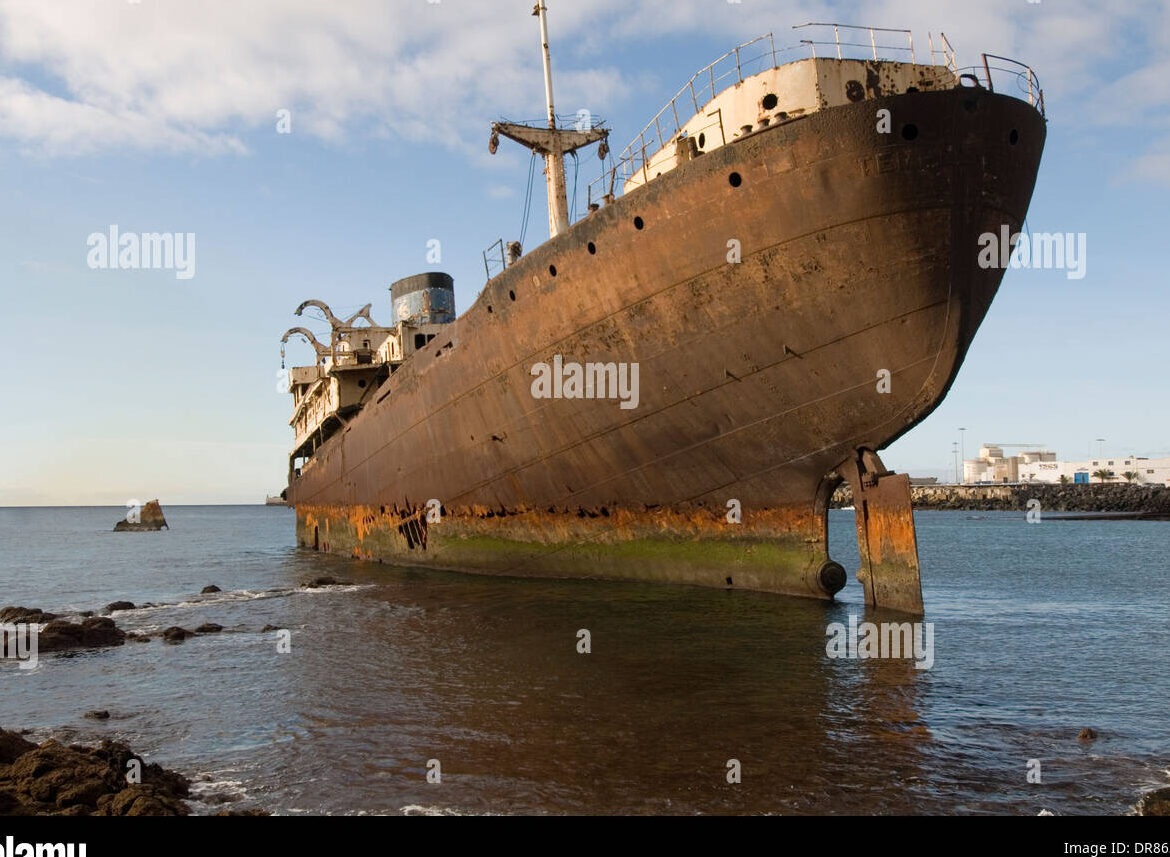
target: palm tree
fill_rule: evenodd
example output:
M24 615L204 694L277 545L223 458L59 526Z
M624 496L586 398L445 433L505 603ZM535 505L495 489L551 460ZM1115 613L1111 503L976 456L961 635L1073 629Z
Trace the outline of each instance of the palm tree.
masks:
M1107 469L1102 468L1093 472L1092 476L1098 479L1102 482L1106 482L1114 476L1113 472Z
M1072 481L1069 476L1063 473L1059 478L1060 484L1068 484Z
M1128 482L1132 483L1138 481L1140 474L1136 471L1125 471L1122 475Z

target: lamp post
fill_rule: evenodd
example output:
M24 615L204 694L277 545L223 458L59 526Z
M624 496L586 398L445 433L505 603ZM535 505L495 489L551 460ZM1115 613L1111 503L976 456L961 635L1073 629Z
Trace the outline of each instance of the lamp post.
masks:
M1104 459L1103 450L1103 444L1106 440L1103 438L1096 438L1096 442L1098 443L1099 447L1099 459Z
M960 481L961 485L965 480L965 432L967 430L963 427L959 427L960 437L960 461L963 468L962 478Z
M952 442L952 450L955 462L955 485L959 484L958 471L958 466L959 446L957 442Z

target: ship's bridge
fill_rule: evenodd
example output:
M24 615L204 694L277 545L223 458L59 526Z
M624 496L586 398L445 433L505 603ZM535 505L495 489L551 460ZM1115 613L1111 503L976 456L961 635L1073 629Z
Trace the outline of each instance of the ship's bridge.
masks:
M290 471L294 474L311 461L318 448L343 427L369 402L373 393L415 352L434 339L442 326L455 319L453 279L445 273L429 272L395 282L390 288L397 318L395 326L379 326L370 315L371 304L346 319L338 318L326 304L317 300L304 301L295 312L299 317L308 306L318 309L330 325L329 344L322 343L305 327L290 328L282 338L282 348L295 335L305 340L315 350L315 364L287 369L287 388L293 397L293 413L289 422L294 432L294 447L290 457Z

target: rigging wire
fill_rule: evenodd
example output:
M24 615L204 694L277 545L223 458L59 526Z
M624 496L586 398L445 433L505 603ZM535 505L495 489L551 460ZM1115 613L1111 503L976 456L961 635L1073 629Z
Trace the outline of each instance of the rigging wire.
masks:
M570 153L574 161L574 179L572 200L570 210L570 222L574 221L576 217L578 181L579 163L578 153L574 151Z
M533 150L530 160L530 164L526 195L522 218L522 223L520 231L519 242L523 248L530 214L534 174L536 157L536 152Z

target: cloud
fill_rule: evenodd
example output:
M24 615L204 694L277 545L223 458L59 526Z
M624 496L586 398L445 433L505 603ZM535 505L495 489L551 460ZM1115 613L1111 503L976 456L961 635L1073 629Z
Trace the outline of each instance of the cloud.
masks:
M277 109L292 111L294 132L339 142L355 131L482 148L482 126L469 133L469 114L483 120L544 102L538 30L525 2L347 0L333 5L314 0L202 0L198 3L169 0L136 3L84 0L0 0L0 136L54 156L126 148L215 155L244 152L247 133L275 125ZM761 26L765 16L758 5L719 4L712 13L710 3L658 0L632 5L622 0L600 0L591 4L559 4L552 10L559 103L601 111L631 93L631 82L605 59L612 39L644 38L647 33L726 31L732 40Z
M338 142L359 134L431 142L482 153L484 125L492 116L523 114L543 102L538 30L523 0L354 0L328 5L315 0L152 0L140 3L85 0L0 0L0 135L28 150L60 155L125 149L218 155L246 152L250 133L274 128L277 109L292 111L294 132ZM650 40L726 36L727 46L772 29L779 48L811 35L790 27L808 20L852 21L878 26L915 28L918 61L928 54L924 31L946 31L965 66L979 63L979 50L1021 58L1040 71L1055 121L1061 102L1089 117L1143 123L1143 100L1153 96L1161 109L1170 101L1165 67L1170 39L1170 12L1160 0L1135 0L1123 11L1087 0L1032 3L1014 0L949 5L903 0L859 4L696 0L598 0L585 4L564 1L550 10L559 110L568 114L584 108L603 115L625 100L669 96L682 81L658 81L655 68L628 59ZM714 57L695 57L695 68Z
M178 151L196 151L212 155L230 152L240 153L246 150L243 143L232 135L207 132L164 122L130 109L114 110L96 105L62 98L38 90L18 79L0 76L0 133L24 141L30 151L33 144L51 154L86 154L97 149L147 146Z
M1147 151L1133 161L1131 169L1125 174L1125 178L1141 181L1153 181L1170 186L1170 137L1159 142L1158 147Z
M35 260L22 260L17 263L21 268L33 274L62 273L66 273L71 270L69 266L57 261Z

